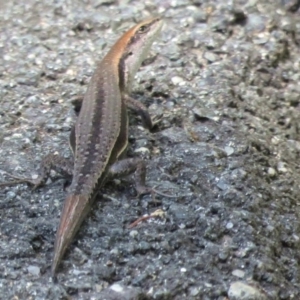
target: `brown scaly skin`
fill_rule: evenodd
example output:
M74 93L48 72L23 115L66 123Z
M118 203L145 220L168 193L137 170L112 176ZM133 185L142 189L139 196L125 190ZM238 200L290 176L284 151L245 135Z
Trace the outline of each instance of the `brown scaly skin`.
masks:
M53 277L66 250L90 209L97 192L104 182L111 169L112 173L129 173L137 170L140 175L140 179L137 185L139 193L143 191L145 175L145 167L138 161L131 159L125 163L118 160L127 147L128 133L128 123L126 102L130 101L130 105L134 106L134 102L127 94L130 90L132 80L136 72L146 55L153 41L162 28L162 21L157 17L140 23L128 30L115 44L99 64L92 77L81 105L77 122L70 135L70 143L74 153L74 161L73 178L64 205L59 226L57 231L54 252L54 257L51 270ZM146 126L152 128L152 123L148 113L146 112L143 119ZM143 107L136 102L137 110L143 113Z

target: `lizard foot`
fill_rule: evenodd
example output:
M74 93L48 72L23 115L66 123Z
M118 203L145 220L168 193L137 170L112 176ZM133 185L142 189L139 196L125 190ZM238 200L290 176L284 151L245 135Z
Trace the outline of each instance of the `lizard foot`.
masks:
M6 175L16 180L12 181L4 182L0 183L0 186L4 186L2 187L9 186L18 184L22 184L24 183L28 184L33 185L33 190L35 190L39 187L44 183L44 181L43 179L39 177L36 179L31 179L18 176L11 174L6 172Z

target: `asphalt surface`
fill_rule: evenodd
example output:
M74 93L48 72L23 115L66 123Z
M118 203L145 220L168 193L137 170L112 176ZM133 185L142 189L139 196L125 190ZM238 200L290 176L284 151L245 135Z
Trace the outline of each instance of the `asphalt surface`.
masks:
M70 130L76 119L72 105L74 97L84 94L86 86L97 63L121 34L142 19L159 14L164 17L165 23L161 36L151 49L151 53L138 73L133 88L133 96L145 104L154 118L161 118L156 131L151 133L142 128L140 119L131 112L128 157L142 157L148 164L147 184L176 197L146 196L137 200L132 176L107 183L61 264L58 274L58 284L51 281L50 270L54 240L65 195L65 179L54 170L45 185L34 192L26 183L0 188L0 299L200 299L207 300L300 299L300 208L299 204L300 104L300 54L300 1L241 1L190 1L184 0L162 1L87 1L14 1L0 2L0 182L11 180L7 173L35 179L40 161L48 153L58 153L66 157L72 157L67 143ZM151 215L159 210L160 214L141 221L131 229L129 225L146 214Z

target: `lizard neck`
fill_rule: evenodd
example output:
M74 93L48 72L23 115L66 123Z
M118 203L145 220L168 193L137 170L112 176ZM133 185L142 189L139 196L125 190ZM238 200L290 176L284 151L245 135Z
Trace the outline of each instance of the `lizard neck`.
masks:
M162 27L162 20L159 18L152 18L138 24L126 32L115 44L103 59L112 69L118 79L118 83L121 93L129 93L131 89L131 85L134 77L137 71L146 57L153 42L159 33Z

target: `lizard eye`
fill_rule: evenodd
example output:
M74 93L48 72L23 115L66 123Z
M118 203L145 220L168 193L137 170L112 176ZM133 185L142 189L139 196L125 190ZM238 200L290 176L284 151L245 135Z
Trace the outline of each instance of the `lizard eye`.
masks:
M138 29L138 33L141 34L142 34L148 31L149 27L150 26L143 25Z

